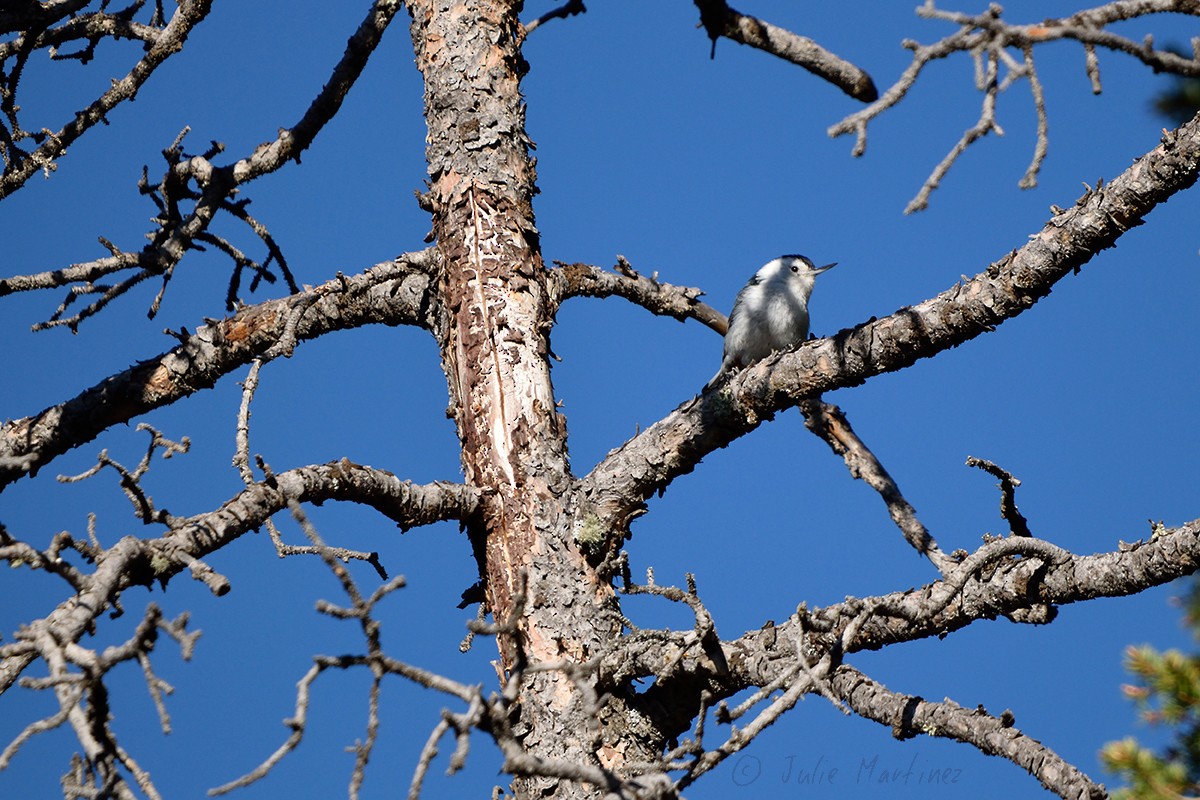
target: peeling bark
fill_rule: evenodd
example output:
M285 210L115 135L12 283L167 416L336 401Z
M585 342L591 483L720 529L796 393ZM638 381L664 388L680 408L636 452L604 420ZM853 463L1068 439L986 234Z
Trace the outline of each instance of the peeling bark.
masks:
M532 205L535 176L519 83L527 67L519 52L518 5L494 0L410 3L413 39L418 65L425 78L429 191L445 312L438 334L467 481L483 491L481 522L472 533L490 611L497 622L512 620L513 628L500 634L503 667L510 671L531 663L586 662L620 631L620 623L600 615L613 596L572 538L571 476L567 456L565 420L557 413L550 377L548 332L552 323L551 282L540 252ZM527 677L514 730L533 759L561 759L610 770L630 756L643 761L650 754L627 737L605 735L606 748L585 734L596 711L595 697L560 674L544 672ZM592 789L554 777L519 778L513 786L518 795L591 796ZM627 723L620 712L605 715L624 730Z

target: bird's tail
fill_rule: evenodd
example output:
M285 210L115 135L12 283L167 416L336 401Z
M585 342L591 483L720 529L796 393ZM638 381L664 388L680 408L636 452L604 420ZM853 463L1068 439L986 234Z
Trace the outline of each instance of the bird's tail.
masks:
M730 363L723 361L719 369L709 380L704 386L702 391L707 391L712 388L729 374L730 370Z

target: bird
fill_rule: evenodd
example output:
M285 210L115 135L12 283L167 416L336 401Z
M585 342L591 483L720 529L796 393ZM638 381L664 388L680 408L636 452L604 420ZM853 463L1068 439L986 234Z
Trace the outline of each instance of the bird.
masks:
M780 256L764 264L738 293L729 316L721 367L704 388L709 388L727 372L745 367L775 352L796 346L807 339L809 330L808 302L818 275L836 266L836 262L818 267L806 256L792 254Z

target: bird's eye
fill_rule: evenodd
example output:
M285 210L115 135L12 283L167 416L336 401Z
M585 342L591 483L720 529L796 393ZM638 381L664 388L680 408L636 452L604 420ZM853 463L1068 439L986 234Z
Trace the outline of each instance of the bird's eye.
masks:
M791 270L794 274L799 272L799 270L798 266L794 265L791 266Z

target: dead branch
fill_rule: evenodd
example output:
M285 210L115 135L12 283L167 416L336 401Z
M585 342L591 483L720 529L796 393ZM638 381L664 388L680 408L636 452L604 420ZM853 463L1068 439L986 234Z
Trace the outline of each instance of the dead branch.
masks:
M650 278L639 274L623 256L617 255L617 264L612 272L588 264L554 262L559 268L550 273L550 290L552 301L556 307L569 298L582 296L602 298L618 296L628 300L657 315L671 316L679 320L694 319L723 335L727 327L726 316L698 299L704 293L698 289L660 282L656 271Z
M144 173L139 185L142 194L150 197L159 211L149 242L139 253L125 252L102 237L101 242L111 252L108 257L58 270L0 280L0 296L12 292L72 285L65 299L49 320L34 326L35 330L63 325L73 330L130 289L152 277L161 277L164 285L150 307L149 316L154 317L176 266L188 251L209 243L230 257L234 264L227 293L227 310L234 310L243 271L253 271L252 289L261 279L276 280L268 267L275 262L293 294L299 292L280 250L265 227L244 210L248 201L231 199L245 183L277 170L290 160L296 161L338 109L373 52L389 22L400 7L400 0L377 0L348 43L346 52L301 119L291 128L281 129L276 139L258 146L252 154L226 166L216 166L211 160L225 148L216 142L202 155L187 155L181 147L186 130L163 153L168 168L159 184L151 185ZM218 212L223 211L243 222L266 247L269 256L261 263L252 260L225 238L209 230ZM136 271L113 284L96 284L97 280L128 269ZM97 297L75 314L65 315L76 299L87 296Z
M284 722L291 731L287 739L265 760L249 772L208 792L210 796L222 795L255 782L266 776L282 759L299 745L307 729L307 712L313 684L324 671L331 668L346 669L361 666L369 667L373 677L369 696L366 740L355 745L356 759L350 780L349 795L356 798L365 776L365 771L378 731L378 704L380 683L386 674L397 674L423 686L450 694L474 706L482 702L478 687L468 687L441 676L387 657L383 652L380 637L380 622L373 617L375 606L386 597L406 584L403 577L398 577L377 588L369 597L364 594L342 562L337 550L326 545L298 502L291 500L289 507L317 553L337 579L351 603L350 607L340 607L322 599L317 605L317 611L338 619L358 620L367 648L366 654L359 656L315 656L313 665L298 684L294 715Z
M1105 597L1129 596L1200 570L1200 523L1200 518L1173 529L1160 529L1151 540L1092 555L1072 555L1045 542L1027 537L1012 537L985 544L946 579L919 588L812 609L801 606L796 615L777 625L773 623L720 644L730 670L718 673L695 653L683 657L678 672L692 681L701 679L712 693L711 702L754 686L763 689L734 712L740 716L782 686L796 670L797 645L805 648L805 656L819 656L834 645L846 654L950 633L973 623L1041 604L1058 606ZM619 669L613 669L614 660L605 660L601 673L627 681L661 674L661 665L673 661L678 644L666 638L643 637L636 648L623 642ZM651 690L681 702L674 694L678 683L663 677ZM1033 557L1012 560L1020 552ZM845 634L854 626L854 636Z
M163 450L162 458L167 459L178 453L186 453L190 446L190 440L186 435L178 442L167 439L156 429L147 423L138 423L136 430L150 432L151 438L147 450L137 467L130 471L120 463L108 456L107 450L100 452L96 465L82 473L72 476L58 475L57 480L62 483L75 483L97 475L107 466L118 473L122 490L131 502L135 516L147 525L157 523L171 526L177 520L164 509L156 509L152 499L141 486L141 480L148 471L154 454L159 449Z
M1011 728L1011 714L995 718L982 712L963 709L952 702L934 703L892 693L841 662L842 654L955 630L968 624L1039 603L1055 605L1140 592L1149 584L1160 585L1200 567L1200 519L1174 530L1159 530L1151 541L1093 556L1075 556L1031 537L1013 537L985 544L945 580L927 587L808 611L804 606L780 626L772 624L721 645L731 668L719 672L697 654L686 657L672 675L664 674L661 665L674 661L677 644L665 638L642 637L637 648L621 645L626 661L619 670L623 680L654 676L654 701L688 705L690 696L700 703L695 735L664 755L660 768L685 771L677 785L681 788L728 756L742 748L805 693L817 690L861 715L890 726L900 739L923 733L955 739L1009 759L1033 772L1047 787L1065 797L1090 796L1096 785L1043 745ZM703 746L705 716L716 700L756 685L761 688L732 711L719 703L716 721L728 723L758 708L752 723L733 729L726 741L710 751ZM1033 556L985 570L1015 553Z
M878 95L875 85L867 72L827 50L815 41L751 16L743 14L728 6L725 0L693 0L700 11L701 23L712 41L712 53L715 58L716 39L723 36L741 44L752 46L795 64L833 84L852 97L867 102L875 100Z
M932 299L766 359L738 372L730 381L687 402L612 452L584 480L585 494L606 529L615 537L625 536L627 522L647 498L665 489L675 477L690 472L703 457L751 431L774 414L822 392L858 385L874 375L898 370L969 340L1030 308L1062 278L1077 271L1095 255L1110 246L1161 202L1194 184L1200 171L1200 115L1164 136L1161 143L1107 185L1088 190L1071 209L1055 209L1052 218L1018 250L1013 251L965 283L956 284Z
M251 488L255 487L255 479L249 465L249 428L250 404L258 385L258 377L262 364L277 351L286 352L289 342L293 347L295 342L294 325L300 314L293 313L290 335L286 330L284 336L261 357L255 360L243 386L242 398L237 419L235 439L235 453L232 462L247 486ZM272 519L268 518L264 524L280 558L298 555L323 555L328 553L341 560L362 560L372 565L383 580L387 580L388 576L377 551L366 552L344 548L290 545L285 543L279 530ZM276 476L261 456L256 456L256 462L267 483L276 481Z
M632 633L623 639L598 662L605 685L620 685L626 679L622 672L626 652L640 648L643 642L673 645L673 651L658 671L658 677L674 676L685 656L694 651L705 664L706 669L721 673L728 669L712 615L698 597L694 576L690 573L686 574L687 590L672 586L655 585L652 569L648 569L646 584L636 584L630 578L627 553L621 552L619 559L623 580L621 592L627 595L648 595L687 605L695 620L693 630L685 632L662 630L641 630L628 619L621 620Z
M307 713L312 684L322 671L323 667L319 664L314 664L306 673L297 684L297 694L294 716L284 720L284 725L292 730L289 736L270 756L249 772L232 781L209 790L207 794L211 796L218 796L254 783L267 775L284 757L295 749L302 740L307 724Z
M586 7L581 0L568 0L563 5L548 12L524 25L524 35L528 35L543 24L554 19L565 19L578 14L586 13Z
M17 118L15 94L21 71L20 67L9 72L0 92L0 109L6 117L7 127L0 126L0 153L5 161L3 174L0 178L0 200L19 189L32 175L40 171L47 175L54 170L56 161L70 146L95 125L105 121L108 113L121 103L134 98L143 84L164 61L181 50L191 30L205 18L211 7L211 0L182 0L168 23L153 37L151 45L140 61L122 78L113 82L110 88L56 132L30 133L25 131ZM74 31L94 39L98 32L86 30L88 22L69 22L45 39L37 39L38 22L51 20L44 17L27 17L19 22L33 23L28 32L36 35L34 39L26 40L24 35L8 45L11 53L18 54L22 63L32 49L53 45L55 36L75 35L69 26L74 25ZM71 4L64 3L49 13L60 13L59 19L75 12ZM18 146L24 139L32 139L39 144L32 152L26 152ZM145 29L138 29L141 38L152 35ZM96 17L97 23L103 26L103 17Z
M1024 536L989 541L964 560L943 580L934 585L928 596L928 603L921 604L919 613L924 621L934 618L959 596L970 580L975 579L980 571L991 564L1015 555L1038 558L1047 564L1060 565L1070 563L1072 556L1069 552L1043 540ZM893 606L881 601L880 608L900 617L913 612L909 605Z
M141 23L132 18L132 11L145 3L139 3L132 7L116 14L99 11L68 17L60 9L56 9L55 20L67 20L56 27L49 27L46 19L37 20L29 18L0 26L0 32L22 31L16 38L0 43L0 63L15 56L41 49L50 49L52 60L76 60L86 64L94 56L98 45L103 39L142 41L149 47L155 43L162 31L163 19L158 14L147 23ZM73 53L61 53L63 45L86 41L81 50ZM6 88L11 92L16 87L10 82ZM77 5L87 6L86 2Z
M865 649L875 650L899 641L911 641L954 631L981 619L987 619L1040 604L1058 606L1104 597L1127 596L1195 572L1200 566L1200 518L1156 535L1151 540L1092 555L1072 555L1045 542L1027 537L1012 537L986 544L964 562L952 577L923 587L872 598L878 611L846 647L847 653ZM811 618L831 631L841 630L858 614L855 604L837 604L812 611ZM1037 557L1002 561L994 569L970 581L969 577L998 556L1025 552ZM724 643L725 651L753 645L764 633L756 630L735 643ZM772 641L792 633L790 621L769 635ZM773 673L755 677L753 686L773 679Z
M923 734L968 743L984 753L1005 758L1033 774L1045 788L1064 798L1107 798L1106 790L1049 748L1014 727L1011 712L1006 712L998 717L988 714L982 707L967 709L950 700L931 702L918 697L893 692L852 667L842 664L830 676L830 687L859 715L890 727L895 738L904 739Z
M290 470L244 490L216 510L177 521L177 527L156 539L139 540L129 535L95 556L96 567L91 575L74 577L83 589L38 623L53 631L56 642L76 642L115 601L127 586L154 581L164 582L186 569L220 595L229 590L229 583L206 568L201 559L262 524L291 503L342 500L370 505L405 528L447 519L467 519L475 514L480 494L469 486L441 483L419 486L399 479L389 473L345 461ZM14 682L37 655L30 648L0 648L0 694ZM20 558L31 550L0 547L0 553L11 554L10 563L21 565Z
M104 430L215 384L220 378L269 353L280 342L306 341L336 330L346 330L373 323L431 326L437 307L430 291L431 256L427 250L381 263L354 277L341 276L300 294L244 308L225 320L209 320L192 335L185 330L173 335L181 341L177 347L108 378L73 399L0 426L0 488L27 474L32 474L59 455L96 437Z
M777 686L785 690L757 714L748 724L741 728L733 727L726 741L716 748L699 754L688 766L684 775L676 781L676 788L682 790L730 756L743 749L760 734L794 706L803 695L814 691L829 697L836 705L840 705L828 683L831 671L839 665L847 641L853 640L861 627L876 611L870 606L863 606L853 620L841 631L839 639L831 646L826 648L817 662L810 662L805 652L805 634L803 626L807 615L800 611L794 617L798 628L794 642L795 661L784 669ZM739 711L744 711L750 703L745 703ZM728 722L735 718L726 716L724 721ZM760 699L766 699L770 694L762 694ZM669 759L676 754L667 754Z
M903 44L914 52L912 62L890 88L870 106L852 114L828 129L831 137L855 133L854 157L865 153L868 123L904 98L928 63L962 52L970 54L975 64L977 89L984 95L978 122L966 131L933 171L904 213L926 209L930 196L958 158L971 144L991 131L1002 132L995 115L997 97L1019 79L1028 78L1038 122L1034 153L1029 167L1018 183L1021 188L1033 188L1048 149L1048 120L1043 89L1037 74L1032 48L1041 43L1063 39L1078 41L1085 49L1085 67L1095 93L1101 92L1096 46L1134 56L1155 70L1186 76L1200 76L1200 55L1189 60L1168 50L1155 48L1150 38L1139 42L1102 30L1106 24L1156 13L1173 12L1200 16L1200 11L1191 0L1153 0L1111 3L1062 19L1051 19L1028 25L1009 24L999 19L1003 9L993 2L983 14L973 15L939 10L931 0L916 10L919 16L951 22L960 27L955 33L927 46L908 40ZM1011 48L1020 49L1022 56L1020 63L1007 51ZM999 64L1005 64L1006 75L999 79Z
M853 478L862 480L878 492L888 508L889 514L908 542L917 552L926 557L944 574L957 562L942 552L926 528L919 520L914 509L903 496L898 486L877 458L855 433L839 407L823 402L818 397L802 401L799 405L807 428L826 442L835 453L843 458Z
M58 639L45 621L35 622L17 634L28 651L43 660L49 669L49 676L42 679L21 679L22 687L33 690L52 690L57 700L60 711L51 717L29 724L0 754L0 767L6 766L21 746L33 736L69 723L84 752L87 768L76 774L74 784L80 789L104 787L103 796L135 797L121 772L122 767L132 775L139 789L149 798L160 798L148 773L121 747L111 726L106 678L113 669L126 661L137 661L141 666L164 733L169 732L169 718L162 697L171 687L153 672L149 657L161 630L177 641L185 658L190 658L198 632L188 633L186 614L173 621L164 620L158 605L151 603L130 639L123 643L98 651L83 647L74 641Z
M976 467L982 469L1000 480L1001 497L1000 510L1002 518L1009 524L1011 535L1029 537L1033 535L1028 526L1028 522L1018 509L1015 500L1015 489L1022 483L1010 473L989 461L971 456L966 461L967 466Z

